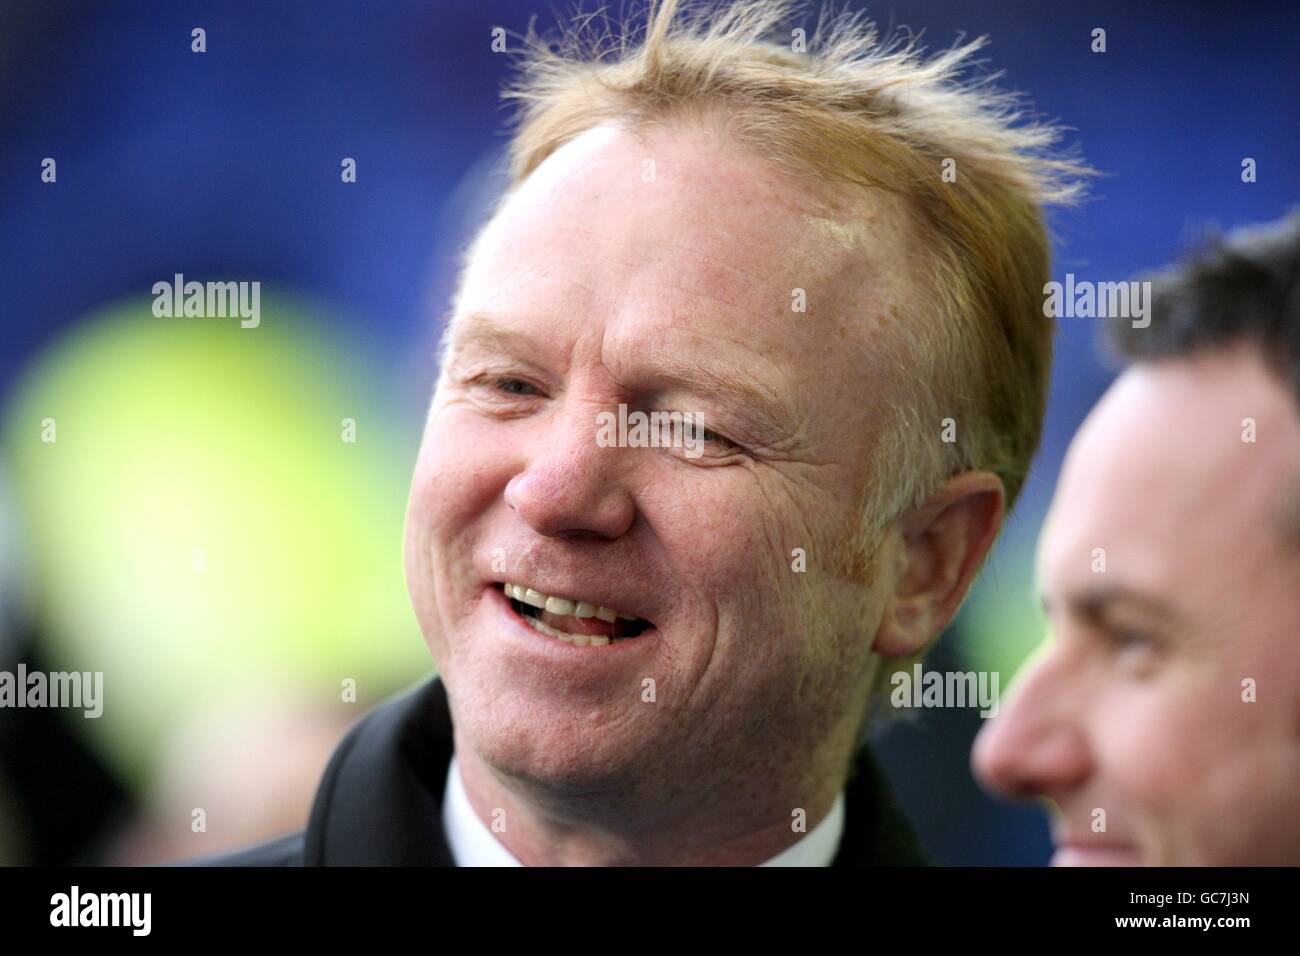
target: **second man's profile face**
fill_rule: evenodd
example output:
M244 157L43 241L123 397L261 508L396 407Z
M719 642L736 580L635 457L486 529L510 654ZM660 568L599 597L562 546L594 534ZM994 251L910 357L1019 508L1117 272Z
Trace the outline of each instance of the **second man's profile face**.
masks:
M1009 795L1046 797L1054 804L1053 833L1057 864L1241 865L1295 863L1300 854L1300 653L1300 545L1294 536L1300 426L1293 399L1253 353L1242 352L1138 366L1125 373L1090 416L1070 450L1040 546L1040 577L1053 637L1021 672L1000 716L983 729L974 752L975 771L987 784Z
M502 771L547 784L596 787L631 780L734 779L741 764L808 758L809 746L848 740L856 727L873 663L870 637L880 615L877 587L849 577L845 545L858 524L891 363L888 343L909 303L904 223L894 206L870 207L851 242L831 203L701 129L640 136L601 126L565 145L529 176L488 226L467 269L452 325L446 367L432 405L412 485L407 528L407 578L417 616L450 692L461 732L484 759ZM678 447L610 447L598 441L598 415L620 413L661 411L699 416L706 433L698 456ZM525 617L538 616L562 631L584 629L565 601L601 605L636 619L640 635L608 644L577 646L539 632ZM556 612L520 614L502 590L509 583L557 598Z

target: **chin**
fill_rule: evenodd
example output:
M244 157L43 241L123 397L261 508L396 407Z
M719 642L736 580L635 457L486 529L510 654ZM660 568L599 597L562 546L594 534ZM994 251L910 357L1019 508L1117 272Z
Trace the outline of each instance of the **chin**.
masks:
M1059 846L1052 857L1050 865L1054 867L1136 867L1149 865L1135 847L1107 845L1099 846L1072 844Z
M499 773L521 780L546 785L567 785L577 789L597 789L626 779L645 766L645 756L639 742L600 729L600 722L570 715L559 717L546 713L549 705L545 698L532 702L524 695L513 695L509 705L465 701L476 712L462 717L463 737L481 759Z

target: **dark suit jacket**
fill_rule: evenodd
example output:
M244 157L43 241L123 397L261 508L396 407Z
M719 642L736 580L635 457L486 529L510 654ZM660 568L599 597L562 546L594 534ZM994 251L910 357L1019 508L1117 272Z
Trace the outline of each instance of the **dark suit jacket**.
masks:
M242 850L185 861L187 865L230 866L409 865L454 866L442 826L442 800L453 747L452 720L442 680L435 678L382 704L361 718L346 734L327 765L305 829ZM873 756L868 750L859 757L847 786L845 828L833 866L892 865L925 865L927 861L912 828L896 802Z

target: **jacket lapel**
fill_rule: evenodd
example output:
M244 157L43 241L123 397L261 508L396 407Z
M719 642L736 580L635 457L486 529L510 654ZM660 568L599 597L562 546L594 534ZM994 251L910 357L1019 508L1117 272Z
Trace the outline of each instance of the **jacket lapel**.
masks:
M350 730L331 758L317 792L305 834L305 865L371 865L454 866L441 824L441 804L453 746L451 717L444 687L436 677L375 709Z
M910 822L899 805L878 762L869 748L864 748L856 762L846 788L845 826L838 851L831 865L837 867L880 866L927 866L929 861Z

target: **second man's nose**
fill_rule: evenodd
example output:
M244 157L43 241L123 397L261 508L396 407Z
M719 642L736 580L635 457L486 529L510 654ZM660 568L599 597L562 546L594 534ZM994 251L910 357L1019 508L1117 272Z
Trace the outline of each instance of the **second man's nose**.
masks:
M1019 675L998 716L987 721L979 733L972 749L972 769L977 779L988 788L1009 797L1054 796L1082 783L1090 773L1090 761L1086 740L1073 709L1076 694L1067 694L1057 678L1069 676L1060 672L1060 662L1049 654L1026 665L1027 671Z

